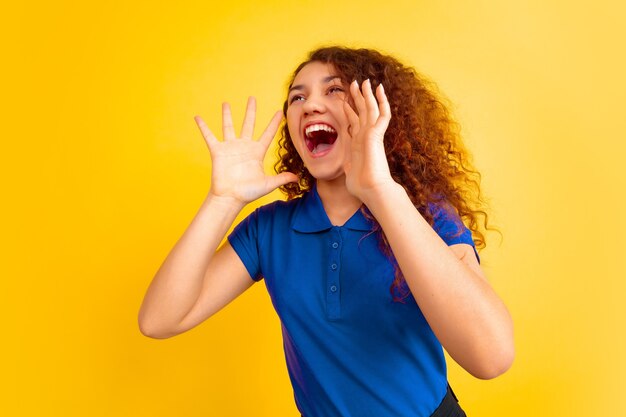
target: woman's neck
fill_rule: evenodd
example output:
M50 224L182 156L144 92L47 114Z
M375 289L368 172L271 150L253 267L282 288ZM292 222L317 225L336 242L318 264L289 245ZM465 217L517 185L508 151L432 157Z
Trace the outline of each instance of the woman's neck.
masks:
M336 226L341 226L347 222L361 206L362 202L356 197L349 193L345 184L345 175L330 181L317 181L317 191L319 195L326 213L331 223Z

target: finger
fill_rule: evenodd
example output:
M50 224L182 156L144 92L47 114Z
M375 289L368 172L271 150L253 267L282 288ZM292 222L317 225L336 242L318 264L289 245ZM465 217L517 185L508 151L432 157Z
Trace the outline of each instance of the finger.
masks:
M354 102L355 103L356 111L360 119L362 120L366 113L365 101L359 89L357 81L356 80L351 83L350 87L350 91Z
M376 91L376 95L378 99L380 114L380 116L376 122L375 127L383 132L387 130L391 116L390 104L385 93L383 84L381 83L378 87Z
M359 130L359 118L355 111L352 108L346 100L344 103L344 112L346 113L349 123L348 132L351 137L355 137Z
M194 119L209 149L216 143L219 141L217 139L208 127L201 117L196 115Z
M222 108L222 124L223 136L225 140L235 139L236 138L233 125L232 118L231 109L229 103L223 103Z
M265 147L267 149L275 136L279 126L283 118L283 115L281 111L277 111L272 118L268 125L259 139L259 142L263 144Z
M241 135L240 135L242 139L252 139L254 130L256 114L256 101L254 97L249 97L247 103L245 116L242 128Z
M368 79L363 82L362 89L363 94L366 107L367 111L367 119L371 124L375 123L379 116L378 104L374 95L372 91L371 83L369 79Z

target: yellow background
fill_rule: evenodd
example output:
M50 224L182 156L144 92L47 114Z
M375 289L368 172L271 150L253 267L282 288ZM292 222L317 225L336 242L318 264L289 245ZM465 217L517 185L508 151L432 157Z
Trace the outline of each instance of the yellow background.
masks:
M515 322L517 356L511 371L493 381L478 381L450 363L450 380L469 416L583 416L626 415L622 377L626 372L624 236L626 232L624 185L626 67L624 58L625 12L618 2L383 1L217 2L82 2L65 0L4 7L0 18L2 103L1 120L2 270L0 310L2 321L0 415L13 416L297 416L284 362L278 324L263 284L257 285L221 312L192 331L168 340L152 340L139 334L136 314L151 278L195 214L209 188L210 158L192 117L200 113L216 133L220 131L220 102L231 100L237 125L241 121L247 95L256 95L259 105L257 131L282 104L287 78L309 49L329 42L378 48L402 59L435 80L452 103L492 207L491 220L503 231L504 239L491 232L481 258L493 286L509 306Z

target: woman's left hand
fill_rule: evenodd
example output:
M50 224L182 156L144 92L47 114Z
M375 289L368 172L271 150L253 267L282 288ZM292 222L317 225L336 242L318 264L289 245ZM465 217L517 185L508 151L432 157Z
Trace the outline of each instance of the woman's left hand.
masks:
M353 110L348 101L343 105L350 124L349 133L350 140L348 154L344 169L348 191L367 205L367 199L378 195L391 185L397 185L391 176L384 148L384 135L391 119L390 106L381 83L377 88L375 98L374 96L369 79L364 81L360 90L356 80L350 84L350 92L358 114Z

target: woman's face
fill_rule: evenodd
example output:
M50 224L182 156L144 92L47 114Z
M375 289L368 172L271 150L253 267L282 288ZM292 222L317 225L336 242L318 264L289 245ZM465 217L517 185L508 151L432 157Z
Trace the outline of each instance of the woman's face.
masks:
M343 83L331 64L314 61L304 66L296 76L290 89L288 97L287 123L292 142L308 170L317 180L331 180L341 177L344 173L344 165L349 147L349 143L347 131L349 124L343 106L349 95L348 86Z

